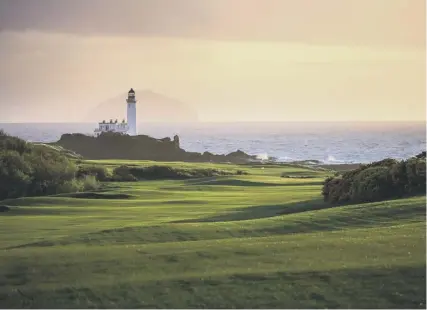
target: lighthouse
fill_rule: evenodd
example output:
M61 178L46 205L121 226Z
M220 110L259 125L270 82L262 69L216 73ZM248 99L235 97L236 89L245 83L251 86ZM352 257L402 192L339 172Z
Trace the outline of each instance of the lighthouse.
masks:
M127 106L127 122L129 127L128 132L129 135L133 136L137 135L136 111L136 104L135 91L131 88L129 92L128 91Z
M135 91L131 88L126 99L127 103L127 122L123 119L122 123L117 121L117 118L114 122L111 118L109 122L104 120L98 123L98 127L94 131L94 135L97 137L101 135L102 133L111 132L123 134L127 134L131 136L137 136L136 108Z

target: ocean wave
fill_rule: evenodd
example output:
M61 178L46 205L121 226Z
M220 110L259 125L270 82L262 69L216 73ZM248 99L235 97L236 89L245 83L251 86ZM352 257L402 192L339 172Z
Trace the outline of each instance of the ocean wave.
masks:
M323 160L323 163L328 164L339 164L346 163L346 161L340 160L336 158L336 157L332 155L328 155L327 158L328 159Z
M268 155L267 153L259 153L261 154L257 154L256 157L259 160L264 160L262 161L271 160L271 159Z

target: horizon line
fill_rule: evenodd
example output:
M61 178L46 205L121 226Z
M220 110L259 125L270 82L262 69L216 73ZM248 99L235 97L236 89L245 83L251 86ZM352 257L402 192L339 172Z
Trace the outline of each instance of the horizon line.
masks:
M183 122L168 122L148 121L140 122L137 124L213 124L211 123L219 124L242 123L278 123L282 124L289 123L426 123L427 120L422 120L320 120L316 121L312 120L291 120L277 121L259 120L237 121L205 121ZM93 124L97 121L34 121L1 121L0 119L0 124Z

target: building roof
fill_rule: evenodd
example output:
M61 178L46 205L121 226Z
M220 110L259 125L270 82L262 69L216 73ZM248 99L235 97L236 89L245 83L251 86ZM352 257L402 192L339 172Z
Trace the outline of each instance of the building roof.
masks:
M135 91L133 89L132 87L128 93L135 93Z

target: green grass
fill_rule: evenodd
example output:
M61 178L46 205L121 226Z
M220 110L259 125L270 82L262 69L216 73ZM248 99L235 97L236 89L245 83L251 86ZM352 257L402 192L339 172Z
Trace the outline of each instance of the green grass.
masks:
M242 169L251 174L243 176L228 176L180 181L153 181L126 183L109 183L95 195L64 195L24 198L2 202L12 207L11 211L0 214L0 307L5 308L263 308L426 308L425 261L425 196L369 204L332 207L322 202L320 191L325 172L284 165L258 166L239 166L206 164L160 163L182 168ZM110 161L99 161L112 168L124 164L147 166L154 163L145 161ZM281 173L312 177L308 178L280 178Z

